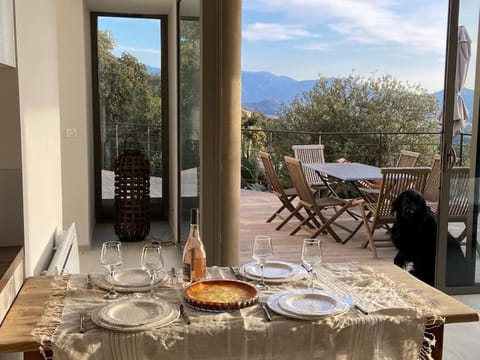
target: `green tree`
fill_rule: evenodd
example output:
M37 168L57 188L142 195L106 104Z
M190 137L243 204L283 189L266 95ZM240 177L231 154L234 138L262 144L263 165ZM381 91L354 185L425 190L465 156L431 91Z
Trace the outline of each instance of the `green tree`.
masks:
M246 111L242 111L241 120L243 132L241 147L242 147L241 158L241 186L244 188L264 189L265 178L258 160L258 151L264 149L267 138L265 133L263 130L266 126L267 120L263 114L254 112L252 113Z
M117 137L120 142L126 139L128 135L134 135L143 144L144 150L148 146L150 151L151 171L153 175L161 176L161 148L159 139L161 139L161 115L162 107L160 86L162 78L158 74L149 75L145 66L135 57L128 53L124 53L118 58L112 52L116 46L115 41L111 33L107 31L98 31L98 56L100 103L105 143L108 150L105 154L110 154L110 158L105 158L106 168L112 168L116 154L116 145L122 150L123 143L117 144Z
M434 151L431 145L440 143L437 135L413 135L420 132L435 132L439 129L434 119L438 111L438 104L434 96L418 86L406 85L388 75L366 78L351 74L345 78L335 78L331 79L321 76L310 92L306 92L294 99L288 107L284 106L278 118L271 121L271 129L295 132L311 132L312 134L282 136L274 140L274 159L282 159L284 154L292 154L291 145L296 144L318 143L318 132L337 133L333 136L323 136L321 141L325 146L325 161L333 161L337 158L344 157L352 161L384 166L393 165L401 149L405 148L422 153L422 158L429 162ZM381 133L411 133L407 134L381 137ZM342 133L362 133L371 132L375 134L350 135ZM382 157L382 164L378 163L379 153Z

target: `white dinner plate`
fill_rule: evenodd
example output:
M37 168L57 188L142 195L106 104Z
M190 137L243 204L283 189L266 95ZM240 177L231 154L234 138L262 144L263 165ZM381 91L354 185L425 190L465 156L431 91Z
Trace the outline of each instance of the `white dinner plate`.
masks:
M282 279L287 278L292 276L298 272L298 267L293 264L285 262L277 261L267 261L264 266L264 279ZM261 265L255 262L245 264L245 269L244 269L247 274L258 277L261 277Z
M126 287L135 287L150 286L150 277L148 273L142 269L138 268L133 268L129 269L125 269L114 272L113 281L114 285ZM156 282L160 281L161 277L157 277ZM107 279L109 282L109 274Z
M146 273L141 269L126 269L124 270L118 270L119 277L114 276L117 280L113 282L115 290L121 292L135 292L150 291L150 279L146 284L140 279L140 285L132 285L137 281L144 275L138 275L142 272ZM110 290L111 287L109 274L101 274L95 278L95 285L105 290ZM162 286L171 280L168 274L162 271L157 274L154 285L155 288ZM135 274L135 280L126 280L129 276L129 275L132 270ZM125 280L125 286L123 282L119 280ZM127 274L120 274L124 272Z
M99 316L99 314L103 307L101 307L91 313L91 320L97 325L104 328L117 331L126 332L135 332L149 330L166 326L177 320L179 316L179 311L171 306L170 311L165 317L161 318L157 321L153 321L143 324L136 326L126 326L112 323L108 322Z
M130 327L135 327L151 323L157 323L167 318L173 310L169 304L163 301L156 301L141 299L128 299L126 300L120 301L101 307L97 312L99 319L103 322L117 326Z
M285 311L304 316L318 316L333 315L343 311L348 304L342 301L336 296L328 292L314 289L300 289L289 292L278 299L278 304L281 309Z
M299 265L294 263L275 261L276 262L271 261L266 264L265 270L264 281L271 283L285 283L299 281L307 276L307 271ZM250 280L260 280L261 276L260 267L256 268L257 263L251 262L241 266L239 270L240 275Z
M346 312L350 309L350 305L344 302L340 298L336 298L337 306L334 311L333 309L321 315L307 315L295 312L288 311L279 306L279 300L284 296L290 296L293 292L302 291L307 291L312 292L312 289L299 289L297 290L288 290L277 293L269 296L267 303L270 309L279 314L285 316L297 319L306 320L319 320L329 316L334 316L342 314ZM319 290L313 290L316 291L321 291Z

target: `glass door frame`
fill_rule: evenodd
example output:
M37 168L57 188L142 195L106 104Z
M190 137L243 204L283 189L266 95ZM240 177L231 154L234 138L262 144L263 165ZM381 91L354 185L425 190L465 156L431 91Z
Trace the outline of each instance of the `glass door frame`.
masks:
M480 293L480 283L475 283L476 250L478 206L475 200L479 198L479 157L477 157L479 111L478 106L479 81L478 77L479 69L478 52L477 48L477 63L470 67L476 72L474 99L474 112L472 116L472 135L470 163L470 176L472 187L468 195L469 203L473 205L469 211L467 225L467 237L466 256L469 267L468 271L473 283L463 286L446 286L447 258L448 214L450 183L450 172L454 159L452 144L453 121L444 121L442 126L441 147L441 173L438 224L438 231L436 261L436 275L435 286L439 289L450 294L457 294ZM444 119L452 119L454 113L455 91L455 82L457 62L457 44L459 20L460 0L449 0L446 57L443 107Z
M93 140L94 180L95 218L96 222L110 222L114 220L105 214L102 204L101 154L101 134L98 73L98 59L97 44L98 38L97 34L98 30L97 18L102 16L109 17L125 17L134 18L157 19L160 21L160 29L161 69L160 68L161 81L162 115L161 123L162 177L161 216L151 216L156 220L165 220L168 218L169 200L169 108L168 86L169 82L168 73L168 15L162 15L138 14L126 13L90 12L90 19L91 51L92 76Z

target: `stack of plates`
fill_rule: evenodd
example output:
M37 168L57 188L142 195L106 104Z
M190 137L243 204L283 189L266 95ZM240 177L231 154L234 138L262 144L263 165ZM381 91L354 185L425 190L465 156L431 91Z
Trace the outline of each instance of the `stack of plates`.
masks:
M267 261L264 266L264 278L265 282L274 283L294 282L304 278L307 274L306 270L298 264L280 261ZM240 274L246 278L252 280L260 280L261 276L261 268L259 264L255 262L251 262L240 267Z
M93 322L102 327L113 330L130 332L147 330L164 326L169 324L178 318L179 312L166 302L140 299L129 299L120 301L98 308L93 312L91 317Z
M270 308L279 314L293 318L306 320L319 319L329 316L343 314L349 310L350 305L341 298L330 292L316 289L297 289L295 290L289 290L274 294L269 297L267 303Z
M114 272L113 282L115 290L122 292L138 292L150 290L150 278L147 272L142 269L136 268L129 269L124 269ZM96 280L96 285L103 289L109 290L111 286L109 273L104 275L100 275ZM154 286L158 287L163 285L169 281L169 276L164 272L160 272L156 275Z

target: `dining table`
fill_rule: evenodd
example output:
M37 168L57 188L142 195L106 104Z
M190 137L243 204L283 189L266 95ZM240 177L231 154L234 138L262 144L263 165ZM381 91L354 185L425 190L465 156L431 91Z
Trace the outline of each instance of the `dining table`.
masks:
M374 166L360 163L348 162L339 163L333 162L335 163L304 163L303 166L314 170L322 179L332 194L338 196L332 183L336 184L339 182L352 186L361 196L363 192L359 190L358 181L365 181L380 180L382 179L381 168Z
M156 288L157 301L171 305L172 309L183 309L187 317L177 314L161 327L151 327L141 331L118 331L108 326L100 326L93 320L98 311L116 302L102 298L106 291L99 281L89 285L88 274L75 274L60 276L35 276L27 278L0 328L0 352L24 352L26 360L51 358L52 352L55 359L289 359L297 358L314 359L373 359L378 358L413 359L421 354L423 358L442 359L444 324L479 321L478 313L454 298L422 282L395 265L376 262L366 263L323 263L315 268L314 288L308 289L308 274L286 281L271 281L267 290L258 292L258 298L235 309L213 310L209 308L199 309L187 301L188 285L176 280L164 282ZM306 294L323 291L335 295L335 299L344 299L349 305L338 314L311 318L286 314L277 308L281 301L274 303L279 293L293 291ZM235 271L228 267L208 267L208 279L221 279L254 286L257 279L245 273L245 264ZM120 301L133 301L143 293L121 292ZM106 274L93 274L94 279L102 279ZM265 302L269 308L270 320L265 311ZM82 321L85 327L81 332L79 327Z
M359 195L362 200L368 202L372 201L372 196L363 190L359 185L361 181L378 181L382 179L381 168L374 166L360 163L350 162L343 162L341 163L335 162L333 163L305 163L301 166L314 170L322 180L329 191L329 196L341 197L337 190L339 184L344 184L354 190L354 193ZM347 243L358 231L361 227L363 223L360 215L349 209L346 212L355 220L360 220L355 228L344 228L349 234L346 238L342 240L343 244ZM343 226L337 223L337 226Z

